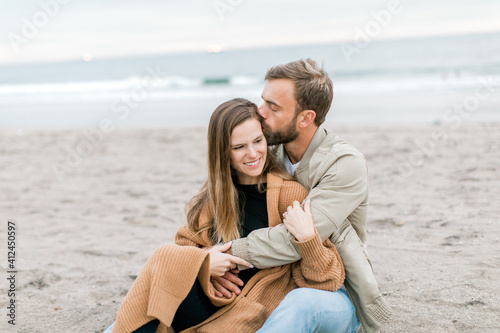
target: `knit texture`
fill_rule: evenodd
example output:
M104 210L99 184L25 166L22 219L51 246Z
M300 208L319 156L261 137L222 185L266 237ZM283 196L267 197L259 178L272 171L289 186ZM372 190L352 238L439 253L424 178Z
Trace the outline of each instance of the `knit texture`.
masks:
M322 244L318 234L303 242L296 242L303 259L295 263L273 268L261 270L250 279L238 296L234 294L230 300L215 296L215 291L210 281L209 267L210 263L209 253L204 247L213 246L207 232L197 233L183 225L177 232L175 244L164 245L157 249L149 259L120 306L112 333L132 332L155 318L161 320L157 332L174 332L170 326L178 306L190 291L197 277L204 291L214 305L222 308L213 315L198 325L183 331L212 333L229 332L254 332L260 328L271 313L278 305L288 292L298 287L306 287L332 291L338 290L344 282L345 274L341 258L332 243L328 239ZM266 198L268 210L269 226L275 226L282 222L282 214L295 200L302 201L307 195L307 191L298 183L284 180L276 175L268 174ZM208 223L207 208L200 218L200 225Z

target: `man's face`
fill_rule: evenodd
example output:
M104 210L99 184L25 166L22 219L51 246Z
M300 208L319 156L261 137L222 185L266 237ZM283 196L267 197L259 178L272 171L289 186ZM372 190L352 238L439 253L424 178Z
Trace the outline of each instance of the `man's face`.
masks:
M272 79L267 81L262 93L263 104L259 107L258 112L262 119L263 132L266 137L268 145L284 144L295 140L299 134L297 130L297 119L296 108L298 107L294 95L294 84L292 80L288 79Z

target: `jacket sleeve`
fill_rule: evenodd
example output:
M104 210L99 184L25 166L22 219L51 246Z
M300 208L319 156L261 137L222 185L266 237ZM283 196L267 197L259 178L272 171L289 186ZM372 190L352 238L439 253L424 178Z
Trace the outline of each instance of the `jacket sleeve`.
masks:
M328 240L322 243L317 231L312 238L303 242L295 242L303 259L293 264L292 269L293 278L298 287L303 287L312 288L330 291L336 291L341 287L345 279L345 273L343 264L340 256L333 244Z
M334 234L342 223L366 198L368 189L368 178L365 160L361 155L345 155L339 158L335 155L327 157L318 170L309 170L309 179L311 179L311 189L308 196L311 201L311 210L315 227L322 241ZM293 241L294 237L288 232L284 225L280 224L272 228L266 228L255 230L246 237L232 242L232 254L244 259L261 269L279 266L301 260L301 254L297 246Z

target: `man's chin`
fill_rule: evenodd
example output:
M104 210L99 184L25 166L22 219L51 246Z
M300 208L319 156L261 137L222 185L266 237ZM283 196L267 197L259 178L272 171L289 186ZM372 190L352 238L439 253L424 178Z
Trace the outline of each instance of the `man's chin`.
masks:
M293 141L298 137L298 132L293 135L284 136L282 133L266 133L264 132L268 146L273 146L281 144L286 144Z
M266 139L268 147L269 146L273 146L281 144L280 140L279 140L280 138L273 133L265 132L264 131L264 135Z

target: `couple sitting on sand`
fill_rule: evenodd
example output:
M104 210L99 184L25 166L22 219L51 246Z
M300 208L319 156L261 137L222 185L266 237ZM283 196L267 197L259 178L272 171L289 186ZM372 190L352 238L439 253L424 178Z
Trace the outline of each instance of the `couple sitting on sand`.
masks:
M164 245L157 249L147 262L120 306L115 323L105 332L357 332L362 324L366 332L376 332L390 315L390 309L380 294L365 247L368 183L366 163L362 155L353 147L322 126L333 99L333 85L326 72L310 58L276 66L268 70L262 96L264 103L259 107L245 99L233 99L222 104L213 112L208 129L208 180L201 190L187 205L187 224L178 230L174 244ZM267 146L276 146L272 152Z

